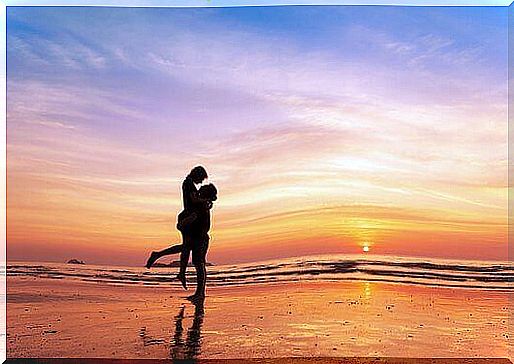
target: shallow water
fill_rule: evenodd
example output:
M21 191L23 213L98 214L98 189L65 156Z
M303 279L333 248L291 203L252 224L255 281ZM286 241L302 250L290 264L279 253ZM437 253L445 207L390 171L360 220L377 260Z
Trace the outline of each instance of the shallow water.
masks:
M208 267L209 285L213 287L269 283L282 283L314 281L359 281L397 283L431 286L496 290L510 290L514 279L514 265L507 262L465 261L396 257L339 255L339 256L304 257L246 264L214 266ZM180 286L174 278L178 268L153 268L149 270L144 268L62 264L56 263L36 263L10 262L7 267L7 275L60 279L67 279L126 285L130 284ZM188 277L189 282L194 282L194 269L190 267Z

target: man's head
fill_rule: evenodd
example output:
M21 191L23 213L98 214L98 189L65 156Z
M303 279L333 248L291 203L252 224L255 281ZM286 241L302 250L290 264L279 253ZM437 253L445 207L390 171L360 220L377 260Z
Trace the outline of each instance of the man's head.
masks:
M206 171L204 167L201 166L197 166L193 168L189 174L189 175L195 184L196 182L197 184L203 182L208 176Z
M217 199L217 190L215 186L211 183L200 187L199 192L200 197L207 199L210 201L216 201Z

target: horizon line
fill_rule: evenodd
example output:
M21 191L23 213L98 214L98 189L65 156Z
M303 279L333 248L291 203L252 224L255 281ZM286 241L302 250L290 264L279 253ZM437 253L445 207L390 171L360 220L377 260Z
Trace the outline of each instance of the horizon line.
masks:
M322 254L310 254L286 257L260 260L226 263L221 264L211 261L207 262L215 266L226 266L235 265L254 264L275 261L282 261L294 259L313 257L339 256L358 257L362 257L364 260L367 257L382 257L386 258L389 257L404 259L424 259L428 261L433 260L448 261L457 262L462 261L466 262L497 263L511 264L512 262L508 260L488 260L464 258L450 258L410 255L381 254L359 253L326 253ZM82 266L82 264L67 263L66 261L55 261L33 260L16 259L12 260L7 259L6 266L10 263L43 263L66 264L78 265ZM85 262L84 266L106 266L119 267L140 268L144 268L144 264L140 266L136 265L110 264L89 263ZM79 258L71 258L67 260L74 259L83 260Z

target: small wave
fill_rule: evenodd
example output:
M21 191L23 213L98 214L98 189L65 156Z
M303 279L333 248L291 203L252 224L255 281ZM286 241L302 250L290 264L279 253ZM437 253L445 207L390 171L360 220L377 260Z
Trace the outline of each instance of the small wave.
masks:
M311 258L298 258L272 262L209 267L209 286L226 286L305 281L367 281L444 287L493 290L510 290L514 277L514 266L508 263L484 262L453 262L432 260L423 262L418 259L399 258L353 259L346 256L336 260L332 257L316 259ZM178 285L174 277L176 268L157 268L150 271L143 268L131 268L88 266L75 266L64 264L47 263L39 264L13 263L7 265L7 276L23 276L58 279L69 279L110 284L173 285ZM189 269L188 281L194 281L194 269Z

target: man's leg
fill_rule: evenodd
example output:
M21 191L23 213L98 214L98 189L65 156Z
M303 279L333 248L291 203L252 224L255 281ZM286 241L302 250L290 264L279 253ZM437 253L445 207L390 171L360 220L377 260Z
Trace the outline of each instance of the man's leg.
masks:
M203 300L205 296L206 274L205 264L201 263L197 263L195 264L194 264L196 272L196 278L197 284L195 292L193 295L187 297L187 300L188 299L194 302L198 300Z
M197 281L198 281L196 290L195 295L198 297L205 297L206 279L206 266L204 262L203 262L194 267L197 269Z

